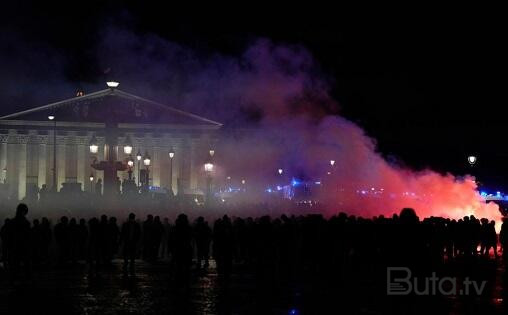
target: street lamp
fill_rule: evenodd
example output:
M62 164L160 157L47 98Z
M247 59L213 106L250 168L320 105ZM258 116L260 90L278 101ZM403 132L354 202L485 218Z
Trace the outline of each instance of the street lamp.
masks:
M49 115L48 118L51 121L53 121L53 173L53 191L57 192L57 188L56 169L56 120L54 115Z
M171 195L175 194L174 193L173 190L173 170L172 172L173 164L173 160L175 153L173 148L171 146L169 153L168 153L170 160L170 172L169 177L170 187Z
M139 187L141 183L140 178L140 164L142 157L140 150L138 148L138 151L136 155L138 171L138 187Z
M132 179L132 168L134 165L134 161L132 155L129 154L128 161L127 159L128 171L128 178L130 182Z
M124 146L124 152L126 155L130 155L132 152L133 147L132 146L132 142L130 138L130 136L127 136L126 140L126 144Z
M145 152L145 154L143 158L143 162L146 167L148 168L150 166L151 160L150 155L149 157L148 152Z
M212 149L210 149L209 152L210 156L213 157L215 153L216 152Z
M206 194L208 204L211 200L212 188L212 174L214 166L212 162L208 162L204 164L204 168L206 175L207 173L206 180L207 192Z
M470 165L472 166L476 163L477 159L477 157L473 155L469 155L471 156L467 156L469 157L467 158Z
M93 135L90 141L89 148L90 149L90 153L95 154L99 153L98 152L98 147L97 140L95 136L96 135Z
M335 160L330 160L330 165L333 167L335 163Z
M145 151L145 153L143 157L143 163L146 169L146 184L148 187L149 181L149 168L151 161L151 159L147 151Z
M90 183L90 191L93 192L93 185L94 177L92 172L89 177Z

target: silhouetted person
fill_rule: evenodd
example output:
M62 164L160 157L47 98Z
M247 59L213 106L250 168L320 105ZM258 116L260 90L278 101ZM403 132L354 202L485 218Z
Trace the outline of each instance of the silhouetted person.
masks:
M99 253L100 259L100 264L103 266L109 266L111 261L110 260L110 255L112 243L110 236L108 218L106 215L102 215L100 220L99 227L99 235L100 245L99 243L100 249Z
M154 232L153 215L149 214L146 219L143 223L143 259L146 261L152 261L153 257L152 255L153 251L154 236Z
M34 265L38 265L41 261L41 257L42 228L38 219L34 219L33 221L33 225L31 229L31 238L30 243L31 241L32 257L32 262Z
M100 256L101 248L101 233L100 229L99 220L95 217L90 219L88 223L89 231L89 238L88 255L89 271L89 275L93 276L93 275L97 274L100 263L101 254Z
M131 275L134 275L135 269L135 261L137 250L137 245L139 240L141 236L141 229L139 224L135 220L135 213L129 213L128 221L123 224L121 230L120 242L123 246L124 273L126 274L129 271Z
M109 253L108 260L111 261L117 253L118 249L118 245L120 235L120 231L117 224L117 220L116 217L110 217L109 219L108 232L108 240L110 244L109 247Z
M22 203L17 206L16 212L16 216L12 219L9 222L7 233L8 233L8 248L9 268L11 272L11 276L15 278L20 265L23 265L27 278L31 278L31 247L30 240L31 242L30 224L26 217L28 211L28 207Z
M67 263L70 255L70 236L68 223L68 219L66 216L62 216L59 223L55 225L54 230L54 234L57 247L58 255L58 261L59 265Z
M41 221L41 238L40 242L41 250L41 260L46 263L48 262L49 258L49 251L50 245L52 241L52 232L49 220L45 217L43 217Z
M170 232L171 226L168 218L164 218L163 227L163 231L161 243L160 257L164 259L168 257L170 253L169 250L169 242Z
M82 218L79 222L78 229L77 227L78 233L77 239L78 253L78 258L82 260L86 258L86 248L89 234L88 229L86 225L86 220Z
M176 283L185 287L188 285L188 280L190 273L190 268L192 261L192 230L189 224L187 216L183 214L179 214L176 220L172 235L172 257L174 268L174 274L176 277Z
M202 266L203 261L204 263L204 269L208 268L209 264L209 251L211 239L211 230L204 218L200 216L196 221L194 228L194 235L196 244L197 254L197 267L199 270Z
M505 265L508 264L508 218L503 218L503 222L501 228L499 236L499 239L502 249L503 258Z
M159 251L164 231L164 228L160 220L160 216L155 216L152 228L153 229L152 234L152 242L150 252L150 258L152 262L156 261L158 258Z
M73 265L76 264L78 257L79 232L77 222L75 218L71 218L68 229L69 231L68 236L69 234L69 258Z
M224 215L222 219L217 220L214 225L213 234L213 240L214 244L213 249L213 255L215 259L217 267L217 271L219 275L227 279L231 273L234 247L233 230L231 222L228 216Z

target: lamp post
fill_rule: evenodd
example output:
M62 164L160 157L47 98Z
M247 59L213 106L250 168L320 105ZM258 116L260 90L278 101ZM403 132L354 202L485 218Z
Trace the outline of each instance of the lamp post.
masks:
M173 159L175 154L173 148L171 148L168 154L169 155L170 163L169 179L170 185L170 191L172 196L174 195L173 188L173 169L172 171L173 165Z
M142 157L140 150L138 148L138 153L136 155L138 171L138 187L139 187L141 183L140 176L140 164Z
M149 167L151 163L151 159L147 151L145 151L145 155L143 157L143 164L145 165L146 171L146 186L149 186Z
M90 190L93 194L93 185L94 177L92 172L89 177L90 183Z
M211 201L212 187L212 174L214 166L212 162L210 161L204 164L204 168L206 175L206 186L207 190L206 193L207 203L210 203Z
M57 192L56 164L56 120L54 115L49 115L48 118L51 121L53 121L53 168L52 172L53 176L53 186L52 188L54 192Z
M134 161L132 155L129 154L128 161L127 159L128 173L128 180L131 181L132 179L132 169L134 165Z

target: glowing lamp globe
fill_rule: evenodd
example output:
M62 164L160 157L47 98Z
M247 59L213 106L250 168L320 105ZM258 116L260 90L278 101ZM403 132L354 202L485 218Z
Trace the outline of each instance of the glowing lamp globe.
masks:
M468 161L470 165L474 165L475 164L477 160L476 156L470 155L472 156L468 156Z
M95 154L98 152L98 145L96 144L90 144L89 149L90 149L90 153Z
M54 120L55 118L55 116L53 115L49 115L48 118L50 120Z
M330 160L330 165L333 166L334 166L335 162L335 160Z
M204 167L206 172L212 172L213 170L214 165L211 163L205 163Z
M213 157L215 152L213 149L210 149L209 152L210 156Z
M106 83L109 88L115 88L119 86L119 82L113 81L110 81L106 82Z
M129 160L127 163L127 164L129 167L133 167L134 163L132 160Z
M132 149L133 149L131 145L125 145L124 148L124 153L126 154L130 154L132 153Z
M93 174L92 176L91 174L89 178L90 182L93 182L94 178Z
M169 152L169 157L172 159L174 157L175 153L172 151Z
M141 152L139 150L136 156L137 161L140 161L142 158Z
M90 153L95 154L98 152L98 147L97 140L95 136L95 134L90 141L89 145Z
M247 182L246 181L245 179L242 179L241 182L243 185Z

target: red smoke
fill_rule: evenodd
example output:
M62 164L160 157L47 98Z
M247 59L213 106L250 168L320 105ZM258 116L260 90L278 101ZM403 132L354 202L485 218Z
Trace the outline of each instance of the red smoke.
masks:
M417 172L387 162L376 150L375 142L357 125L340 116L330 116L325 113L336 112L337 104L328 94L328 81L307 50L299 46L277 45L267 40L261 40L248 47L241 57L233 57L216 54L206 56L156 36L139 36L127 31L114 29L107 32L99 53L100 59L114 70L124 87L133 87L138 93L224 123L227 130L221 135L215 156L218 171L215 182L220 183L228 175L238 185L241 178L246 178L248 189L253 190L289 180L291 176L322 180L324 190L319 197L326 203L322 211L329 215L341 211L369 217L382 214L389 217L404 207L414 207L420 217L439 216L455 218L471 215L499 220L500 214L495 204L487 204L481 199L471 178L460 180L449 174L444 176L430 170ZM333 171L329 176L331 158L336 161ZM284 179L276 173L279 168L284 168Z

